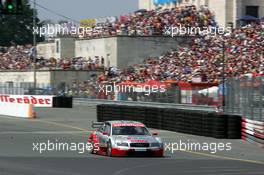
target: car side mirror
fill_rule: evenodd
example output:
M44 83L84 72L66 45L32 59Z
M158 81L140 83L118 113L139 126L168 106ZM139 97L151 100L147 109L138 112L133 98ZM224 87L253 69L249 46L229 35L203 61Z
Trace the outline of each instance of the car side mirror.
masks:
M106 132L102 132L103 135L108 136L108 133Z
M152 134L153 136L157 136L159 134L157 132L153 132Z

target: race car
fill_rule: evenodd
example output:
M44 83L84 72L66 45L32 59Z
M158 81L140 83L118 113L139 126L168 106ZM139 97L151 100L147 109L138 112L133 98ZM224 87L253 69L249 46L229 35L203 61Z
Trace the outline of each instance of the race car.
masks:
M93 122L93 128L98 128L97 130L92 132L89 136L88 142L93 146L91 153L110 156L146 156L163 157L164 153L164 146L161 138L157 137L158 133L151 133L146 126L142 123L134 121L108 121L104 122Z

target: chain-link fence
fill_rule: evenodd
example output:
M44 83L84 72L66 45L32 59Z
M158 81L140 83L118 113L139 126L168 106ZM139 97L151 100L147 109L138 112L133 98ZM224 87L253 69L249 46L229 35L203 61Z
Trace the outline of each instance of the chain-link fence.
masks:
M254 78L247 78L237 79L233 78L227 80L226 92L226 96L225 101L226 101L225 112L233 114L237 114L241 115L246 118L260 121L264 121L264 116L263 118L264 110L264 78L262 77L256 77Z
M122 101L131 101L148 102L165 103L186 104L199 105L218 106L218 107L222 104L221 100L221 96L219 94L218 87L216 84L202 83L193 83L195 84L188 83L181 85L177 84L172 84L166 88L163 92L152 92L150 87L145 89L141 89L142 91L135 87L134 90L130 90L131 86L126 86L127 89L123 89L119 92L114 91L114 85L107 84L95 84L86 82L88 83L75 84L74 86L67 87L65 93L69 96L80 98L98 99L102 99ZM108 87L104 89L100 89L100 87L105 87ZM106 92L106 89L111 90L111 91ZM146 85L142 87L147 87Z
M36 93L38 95L52 95L56 94L55 89L50 86L50 84L42 83L37 83L36 88L34 88L34 83L28 82L21 82L17 83L11 82L4 82L6 83L0 82L0 94L18 95L28 95Z
M5 83L0 83L0 94L26 95L35 93L38 95L61 95L72 96L78 98L97 99L101 99L123 101L131 101L165 103L201 105L205 105L218 107L222 107L223 101L223 91L220 85L207 85L203 83L197 85L193 84L189 86L181 86L176 84L166 88L166 91L162 93L134 92L117 93L113 92L107 94L99 89L101 85L90 82L72 85L68 85L64 84L63 86L55 87L49 84L39 84L38 82L36 89L34 89L34 83L18 83L9 82ZM264 77L257 77L255 78L233 78L227 79L225 89L225 107L222 109L229 114L237 114L247 118L260 121L264 121L264 117L262 116L264 113Z

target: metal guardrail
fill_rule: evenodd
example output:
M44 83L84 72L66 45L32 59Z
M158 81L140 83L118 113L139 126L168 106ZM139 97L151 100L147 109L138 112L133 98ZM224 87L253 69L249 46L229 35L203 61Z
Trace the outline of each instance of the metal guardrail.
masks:
M94 99L78 98L74 98L73 102L75 106L76 105L91 105L106 104L110 104L134 106L152 107L165 108L173 108L180 109L195 110L213 112L217 112L219 111L217 107L211 106L200 105L182 104L163 103L149 102L130 101L116 101L110 100Z

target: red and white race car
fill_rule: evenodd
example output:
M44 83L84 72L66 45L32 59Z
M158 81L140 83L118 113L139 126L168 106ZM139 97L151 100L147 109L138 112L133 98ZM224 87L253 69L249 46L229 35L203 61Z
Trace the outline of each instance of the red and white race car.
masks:
M99 122L93 123L93 127L98 129L90 134L88 141L93 147L91 153L103 155L114 156L148 156L163 157L164 153L163 143L161 139L157 137L157 133L153 133L151 134L145 125L139 122L131 121L107 121L105 122Z

